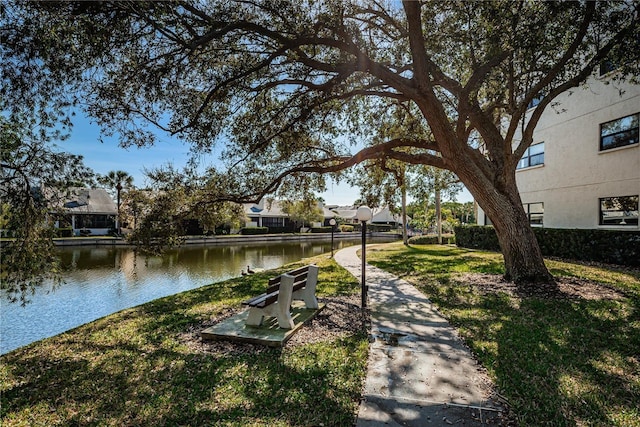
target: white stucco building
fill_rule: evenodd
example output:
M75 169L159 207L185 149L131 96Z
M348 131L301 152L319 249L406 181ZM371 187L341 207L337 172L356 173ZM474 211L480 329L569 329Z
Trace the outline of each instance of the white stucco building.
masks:
M515 173L525 211L529 214L531 225L552 228L564 228L638 230L638 208L640 192L640 150L639 143L640 85L609 81L610 74L591 78L587 88L575 88L559 96L556 103L546 109L534 133L534 141L523 157ZM477 224L491 224L480 209Z
M248 203L244 205L245 214L248 220L246 224L249 227L270 227L276 229L283 229L290 228L292 231L295 224L291 221L288 214L283 211L282 202L277 200L267 200L263 198L258 204ZM323 222L316 222L310 225L321 228L322 224L327 225L329 220L336 215L320 203L317 207L322 210Z

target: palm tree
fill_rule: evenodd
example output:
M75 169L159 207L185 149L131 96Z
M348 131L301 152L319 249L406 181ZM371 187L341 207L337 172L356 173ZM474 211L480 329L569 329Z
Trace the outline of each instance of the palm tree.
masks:
M117 200L117 206L116 229L117 233L120 234L120 218L121 192L123 189L133 187L133 177L126 172L118 170L120 171L111 171L104 175L98 177L97 180L100 184L116 190Z

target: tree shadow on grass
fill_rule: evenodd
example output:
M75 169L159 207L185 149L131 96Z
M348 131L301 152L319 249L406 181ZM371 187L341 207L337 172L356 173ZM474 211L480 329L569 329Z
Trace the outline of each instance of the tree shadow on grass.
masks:
M2 374L1 419L3 425L37 424L46 425L279 425L350 425L353 421L361 386L367 347L366 335L356 333L329 343L305 344L286 351L252 346L228 354L197 352L181 343L178 334L229 307L239 307L239 301L263 292L268 278L294 268L290 265L277 270L240 278L161 299L108 316L64 334L31 345L2 356ZM339 282L339 271L331 270L330 280Z
M637 307L630 305L629 301L593 300L570 301L566 300L554 301L532 298L523 300L520 307L504 324L497 337L499 349L496 372L499 382L517 398L523 417L527 415L528 423L543 419L554 421L556 425L623 425L619 419L616 424L615 416L639 416L640 394L637 385L640 380L640 360L638 352L640 345L640 318ZM534 413L526 414L534 408Z
M3 379L2 404L3 425L34 423L44 425L105 425L242 425L254 422L264 425L273 425L280 421L285 425L350 425L354 415L354 399L359 393L361 373L340 372L346 369L364 369L349 359L367 345L364 337L348 337L330 346L319 344L299 347L285 354L279 349L264 349L254 352L227 354L207 354L190 352L166 342L156 343L154 339L143 340L111 331L107 322L48 340L48 345L34 345L4 356L3 364L7 374Z
M484 366L488 368L502 394L507 397L513 411L523 425L626 425L640 416L640 390L637 385L640 381L640 317L636 299L626 298L621 300L564 298L517 297L501 292L480 295L470 286L454 282L445 286L433 283L422 287L432 300L461 332L470 347Z
M498 254L477 253L454 249L426 246L380 254L387 258L371 262L384 269L407 277L426 294L451 323L457 327L482 364L488 369L500 391L507 399L522 425L545 425L564 426L587 425L636 425L640 415L640 317L640 293L632 280L619 285L609 282L614 289L623 290L615 299L592 292L593 299L555 292L526 292L514 286L483 284L481 289L470 279L454 275L451 271L487 272L494 275L502 272L497 265L501 260ZM581 272L565 270L573 276ZM618 276L606 275L610 281Z
M447 275L453 272L463 272L472 271L486 273L504 274L503 258L501 254L467 250L448 246L428 245L430 246L411 246L399 253L385 254L384 258L371 257L371 263L384 270L391 271L401 276L409 276L417 274L428 274Z

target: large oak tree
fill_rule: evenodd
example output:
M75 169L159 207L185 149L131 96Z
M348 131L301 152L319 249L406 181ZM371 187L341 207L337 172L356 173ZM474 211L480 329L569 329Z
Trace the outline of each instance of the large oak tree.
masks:
M99 122L106 133L118 133L123 144L152 144L155 138L148 126L160 128L204 150L221 143L228 170L209 171L208 200L254 200L279 188L309 188L323 183L322 174L339 172L368 159L387 159L448 169L457 175L492 220L503 251L507 277L521 283L551 280L521 204L515 178L516 165L529 145L541 115L560 93L582 85L604 59L619 63L618 77L637 76L639 48L638 2L542 2L518 1L458 2L325 0L321 1L212 1L158 2L18 2L3 6L3 95L17 102L25 96L46 100L60 106L77 103ZM416 120L422 131L382 141L372 138L379 113L389 109L418 110ZM533 99L540 100L534 111L527 108Z

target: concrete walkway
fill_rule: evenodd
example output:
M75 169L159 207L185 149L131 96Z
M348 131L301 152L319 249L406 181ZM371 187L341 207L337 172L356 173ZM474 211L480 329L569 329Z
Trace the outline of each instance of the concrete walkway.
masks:
M444 426L457 425L472 426L501 425L503 408L498 402L491 399L492 391L491 383L458 336L455 329L440 315L425 296L407 282L368 264L365 271L368 287L368 305L371 316L371 343L365 388L356 426L361 427L386 426ZM361 259L356 255L361 246L352 246L335 253L335 261L361 280Z

